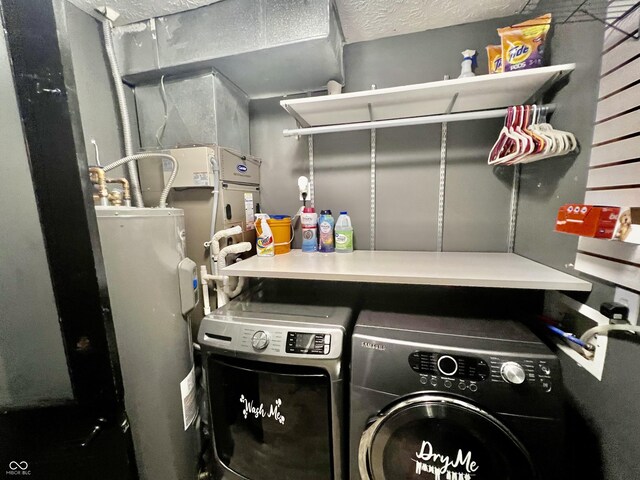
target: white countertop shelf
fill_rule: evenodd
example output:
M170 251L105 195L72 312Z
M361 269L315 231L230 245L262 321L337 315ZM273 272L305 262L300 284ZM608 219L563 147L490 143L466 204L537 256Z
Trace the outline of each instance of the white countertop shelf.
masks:
M575 64L566 64L504 73L479 76L373 90L322 96L281 100L281 106L288 112L304 127L335 125L466 112L480 111L522 104L537 96L549 86L575 69Z
M287 254L270 257L259 257L255 256L224 268L222 274L233 276L336 281L407 284L530 289L576 291L590 291L592 287L590 283L515 254L503 253L378 251L357 250L351 254L304 253L299 250L293 250Z

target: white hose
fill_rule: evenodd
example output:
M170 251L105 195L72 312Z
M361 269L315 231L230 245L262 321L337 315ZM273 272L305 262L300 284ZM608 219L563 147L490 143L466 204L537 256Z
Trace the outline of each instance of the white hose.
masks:
M604 324L592 328L583 333L583 335L579 338L584 342L589 342L593 336L600 334L607 334L611 331L627 331L636 333L640 335L640 326L628 325L615 324L615 325Z
M156 159L161 158L165 158L171 160L173 164L172 172L160 196L159 207L162 208L166 207L167 199L172 185L178 173L178 163L174 157L165 153L140 153L138 154L130 155L114 162L102 168L105 172L126 164L131 165L131 162L144 159L152 158Z
M242 228L239 226L235 226L228 229L217 231L212 237L209 243L212 258L217 259L220 252L220 247L219 243L221 239L238 234L242 234Z
M217 263L219 269L223 269L226 265L226 257L230 254L239 254L252 250L252 244L249 242L241 242L241 243L228 246L220 250ZM223 281L223 287L222 289L229 298L233 298L241 293L245 285L245 277L239 277L237 287L233 290L231 290L229 284L229 276L224 276Z
M106 52L108 57L119 106L123 133L125 156L130 157L133 153L133 145L129 115L124 88L113 46L112 27L110 20L106 19L103 22L103 32ZM132 196L136 207L145 207L141 193L141 189L136 162L127 164Z
M226 259L227 255L232 254L238 254L246 252L252 250L252 244L249 242L240 242L242 243L234 244L230 245L220 250L218 258L218 265L220 270L226 267Z

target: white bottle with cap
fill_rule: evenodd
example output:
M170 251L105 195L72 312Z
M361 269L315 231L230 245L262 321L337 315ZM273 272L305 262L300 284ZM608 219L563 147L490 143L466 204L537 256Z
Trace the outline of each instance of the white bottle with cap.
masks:
M335 225L335 253L349 253L353 252L353 229L350 218L347 211L342 211L339 216Z
M301 248L303 252L314 252L318 251L317 227L318 217L313 207L304 207L301 215L302 235L302 244Z

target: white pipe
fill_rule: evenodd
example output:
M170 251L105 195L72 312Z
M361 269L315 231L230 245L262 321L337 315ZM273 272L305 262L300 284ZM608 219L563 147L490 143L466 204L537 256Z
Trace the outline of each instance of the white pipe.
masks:
M221 307L229 301L229 297L224 290L224 284L225 276L218 274L218 257L221 251L219 243L222 238L226 238L230 236L242 233L242 228L239 226L235 226L228 229L218 231L214 234L209 242L205 242L204 246L210 248L212 274L208 274L206 270L206 266L201 266L201 278L204 283L208 280L215 282L216 288L217 306ZM206 300L208 303L208 284L207 286ZM240 289L244 287L244 282L241 283ZM239 289L237 285L236 288L232 293Z
M122 158L104 167L103 170L106 172L125 164L131 164L132 161L153 158L155 159L160 158L165 158L171 160L173 164L172 172L160 196L159 207L162 208L166 207L167 200L170 190L178 172L178 163L174 157L168 154L162 153L139 153Z
M218 308L219 308L223 306L227 303L229 302L230 298L226 295L220 282L216 282L216 292L217 304Z
M225 277L220 275L213 275L204 273L206 274L201 274L201 278L202 282L207 282L207 296L208 294L208 282L210 281L215 282L216 287L215 292L216 290L217 307L221 307L229 301L229 297L224 293L222 283ZM201 267L206 271L206 266Z
M219 195L221 186L220 183L220 172L219 165L215 157L211 157L211 161L213 169L214 184L214 188L212 212L211 216L210 237L212 239L215 235L215 231L217 218ZM210 258L211 267L212 271L215 271L215 260L212 254ZM217 247L219 253L219 246L217 241L215 243Z
M133 144L130 121L127 103L123 84L114 50L111 21L105 18L103 22L103 32L106 51L110 66L115 88L120 112L123 134L125 156L128 157L133 154ZM132 195L136 207L145 207L141 193L141 188L137 168L137 164L134 162L127 165Z
M200 272L203 300L203 305L204 315L208 315L211 311L210 305L208 283L208 276L206 266L201 265Z
M469 112L426 116L372 121L321 126L292 129L284 129L283 134L285 137L294 136L365 130L394 127L421 125L460 121L477 120L506 117L507 109L484 110ZM556 105L546 105L549 111L553 111Z
M204 308L205 315L211 312L208 297L208 282L213 280L216 284L217 306L220 307L227 303L230 299L240 294L244 288L247 280L243 277L239 277L237 286L231 291L230 282L230 277L225 275L213 274L208 274L206 270L206 266L201 265L200 275L203 286ZM252 244L249 242L244 242L225 247L219 251L218 259L215 265L221 264L221 268L226 267L226 257L230 254L238 254L243 253L252 249ZM217 233L228 232L234 229L231 228Z
M615 325L604 324L592 328L583 333L583 334L579 339L587 343L592 339L592 337L598 334L607 334L611 331L627 331L636 333L640 335L640 326L633 325L629 325L613 324Z

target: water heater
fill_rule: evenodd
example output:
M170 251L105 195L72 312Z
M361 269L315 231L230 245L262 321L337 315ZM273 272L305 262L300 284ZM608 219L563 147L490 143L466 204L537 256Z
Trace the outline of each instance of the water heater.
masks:
M96 211L118 352L123 377L125 407L132 433L139 475L141 480L155 480L196 479L199 450L199 438L195 423L197 411L191 332L187 314L194 307L197 293L196 264L186 257L184 213L180 210L169 208L96 207Z

